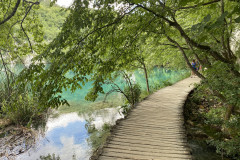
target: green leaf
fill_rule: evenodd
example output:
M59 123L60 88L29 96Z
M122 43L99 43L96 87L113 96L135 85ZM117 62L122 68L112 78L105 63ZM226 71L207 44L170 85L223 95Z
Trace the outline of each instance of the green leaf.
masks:
M135 0L132 2L136 3L140 3L145 1L147 0Z
M204 17L203 22L209 22L211 19L211 15L209 13L208 15Z
M240 23L240 15L239 17L235 19L236 24L237 23Z
M50 8L51 7L58 1L56 0L52 0L50 4Z
M185 6L190 2L192 1L190 0L181 0L179 4L181 6Z
M222 25L224 24L224 20L225 18L228 14L228 12L224 12L220 17L218 17L216 21L214 21L216 22L212 24L211 27L212 28L217 28Z

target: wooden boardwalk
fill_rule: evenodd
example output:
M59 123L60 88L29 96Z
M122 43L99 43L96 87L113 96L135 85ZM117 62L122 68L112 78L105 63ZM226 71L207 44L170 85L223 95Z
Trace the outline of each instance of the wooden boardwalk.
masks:
M137 105L131 112L125 120L120 121L109 140L108 144L103 149L98 159L101 160L125 160L129 159L140 160L182 160L191 159L190 149L188 147L185 132L183 125L183 106L189 92L194 88L193 83L197 83L201 80L198 78L188 78L170 86L162 89L152 94L148 98Z

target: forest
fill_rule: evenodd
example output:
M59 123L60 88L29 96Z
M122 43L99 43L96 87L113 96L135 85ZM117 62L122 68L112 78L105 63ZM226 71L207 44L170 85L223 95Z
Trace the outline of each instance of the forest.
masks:
M96 1L82 0L75 0L72 5L66 8L62 8L56 5L56 0L51 1L45 0L2 0L0 4L0 54L1 58L0 119L0 129L4 129L6 121L12 124L24 126L29 128L51 109L56 109L64 105L69 105L68 101L60 95L66 90L73 92L84 87L89 82L93 82L85 97L86 101L94 101L102 94L108 94L115 92L121 93L126 99L127 103L133 106L139 102L141 93L148 95L155 91L149 83L150 70L158 67L162 67L174 70L189 70L201 79L201 84L197 85L189 100L192 105L186 105L195 110L197 106L201 106L202 112L195 114L194 125L200 124L201 128L204 133L207 144L214 147L215 151L220 155L234 159L240 159L240 50L239 46L240 34L240 0L234 0L112 0L100 0ZM136 70L142 70L145 80L147 90L141 91L140 86L132 82L130 74ZM119 77L125 79L126 86L123 90L114 82ZM199 72L190 65L193 59L197 60L202 68ZM17 73L9 66L20 63L23 69ZM106 93L103 88L106 83L113 86L112 90ZM33 57L30 64L25 63L28 56ZM71 72L72 76L65 76Z

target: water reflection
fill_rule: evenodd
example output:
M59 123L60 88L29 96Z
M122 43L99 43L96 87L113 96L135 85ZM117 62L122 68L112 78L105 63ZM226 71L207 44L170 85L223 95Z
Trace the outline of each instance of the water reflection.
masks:
M106 109L98 110L90 114L79 115L75 112L81 112L88 111L96 107L90 107L93 103L84 101L84 97L92 86L92 82L87 82L82 89L77 89L74 94L69 90L63 92L62 96L66 99L72 104L73 108L65 108L65 110L69 110L73 113L63 114L56 118L50 118L46 125L46 130L44 134L40 136L35 146L25 153L17 157L17 159L22 160L31 160L40 159L40 155L46 157L53 155L59 156L61 160L81 159L82 160L88 159L91 155L91 143L88 143L87 139L90 139L86 127L84 126L90 122L96 129L101 129L105 123L112 125L114 125L116 120L123 117L123 113L119 112L119 108L110 108ZM155 68L149 75L149 80L150 86L153 86L161 84L166 80L171 80L171 82L177 81L185 71L180 72L178 71L168 71L163 68ZM141 85L142 89L146 90L145 80L142 72L136 70L132 78ZM112 106L120 105L122 103L122 99L118 97L110 97L109 102L111 102ZM121 88L125 88L124 87L123 79L117 78L115 83L117 83ZM103 87L105 92L111 90L111 85L104 84ZM104 95L100 94L99 99L98 97L97 102L101 102L104 98ZM66 75L71 77L73 73Z
M118 108L109 108L96 111L91 115L91 117L95 117L93 121L92 120L92 125L93 123L96 129L101 129L104 124L106 123L111 125L115 125L115 122L119 119L124 118L124 115L122 113L122 108L121 110L119 106Z
M86 120L92 119L91 123L94 124L97 129L101 129L105 122L106 123L114 125L116 120L120 118L123 118L123 114L118 110L121 108L110 108L106 109L103 109L95 112L89 115L83 115L79 116L76 112L62 115L56 118L50 118L46 125L46 130L45 135L41 135L36 145L27 152L16 158L22 160L31 160L40 159L40 155L41 156L47 157L49 154L59 156L61 160L67 160L76 159L87 160L91 155L91 147L87 141L89 135L85 126L87 122Z

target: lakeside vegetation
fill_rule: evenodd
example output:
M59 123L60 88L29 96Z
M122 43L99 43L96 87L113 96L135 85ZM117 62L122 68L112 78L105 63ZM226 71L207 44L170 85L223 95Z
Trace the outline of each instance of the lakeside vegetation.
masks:
M205 145L205 148L209 148L209 150L215 150L219 154L219 158L230 159L234 159L239 160L240 156L239 151L240 147L239 144L240 140L238 134L240 130L239 118L240 118L239 114L239 110L235 110L235 113L231 117L229 121L225 121L224 117L226 110L223 103L217 98L210 93L209 89L202 88L202 85L200 85L193 91L195 92L191 93L186 102L184 110L185 122L187 130L188 138L197 142L200 144ZM198 154L196 150L193 154L194 155Z
M70 11L64 8L59 7L61 6L53 5L54 6L50 7L50 1L46 0L44 1L40 1L40 7L37 12L38 15L42 26L44 27L42 29L44 33L43 39L44 37L44 41L49 43L50 42L54 39L61 30L61 28L67 16L69 15Z
M6 25L1 25L1 31L6 30L6 32L0 32L3 37L1 40L1 46L0 50L1 54L1 72L0 77L1 81L0 86L1 86L0 93L0 112L2 116L8 119L6 124L12 123L14 124L18 124L30 127L34 121L41 119L45 119L45 115L48 111L49 106L43 106L39 103L38 98L39 92L32 93L30 83L29 86L24 87L18 84L17 83L18 69L26 67L24 58L29 55L36 56L38 49L33 47L39 47L40 51L47 44L54 39L59 32L64 21L69 13L69 11L65 11L61 7L57 6L49 7L50 1L41 1L41 5L36 2L31 5L28 4L28 2L22 3L22 9L26 8L31 7L33 11L27 14L28 18L26 20L23 15L24 11L21 12L14 16L16 19L24 17L22 23L16 22L13 17L7 25L12 25L9 31ZM1 3L3 8L2 13L4 13L5 9L12 10L11 1L9 1L9 8ZM29 44L25 41L28 39L29 40ZM18 62L21 67L17 66ZM3 38L5 34L7 37ZM1 128L5 126L2 124ZM33 49L35 53L33 55ZM26 51L28 50L30 46L30 50ZM12 22L13 24L9 23ZM29 27L32 26L33 28Z
M50 1L37 1L7 0L0 3L0 43L1 73L0 110L1 117L9 120L3 120L1 128L7 125L6 121L30 127L33 122L45 115L49 108L55 109L69 103L59 94L66 90L75 91L82 88L89 81L94 82L85 99L91 101L95 101L99 95L105 93L102 86L106 84L113 84L113 92L120 92L126 98L128 103L133 106L138 102L140 97L145 97L159 87L149 85L149 72L156 66L163 66L170 69L188 69L201 78L202 82L193 98L194 103L198 105L202 110L201 114L195 115L197 119L201 119L202 128L207 136L206 141L211 145L215 147L217 152L232 158L239 159L240 147L239 113L240 105L240 55L239 42L240 4L239 0L172 0L168 1L144 0L128 0L113 1L101 0L91 2L87 0L76 0L70 8L65 9L55 6L49 8ZM17 75L9 68L12 62L24 62L23 57L28 55L34 56L33 63ZM147 88L140 95L140 87L135 84L129 76L130 73L138 69L143 71ZM119 75L125 79L125 89L121 89L114 81ZM197 59L204 70L198 71L194 70L191 64L192 59ZM72 78L65 75L70 72L74 72ZM215 131L206 131L206 128L215 128ZM46 62L52 65L47 66Z

